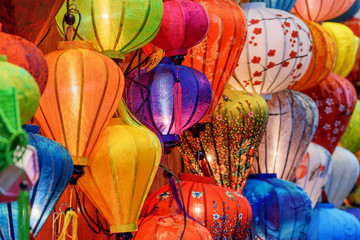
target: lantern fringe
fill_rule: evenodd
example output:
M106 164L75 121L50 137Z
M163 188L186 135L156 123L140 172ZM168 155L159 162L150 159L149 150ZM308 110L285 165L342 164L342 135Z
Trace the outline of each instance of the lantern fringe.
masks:
M175 128L175 134L178 135L181 133L182 125L182 97L181 86L179 78L177 76L176 81L176 82L174 86L174 110Z

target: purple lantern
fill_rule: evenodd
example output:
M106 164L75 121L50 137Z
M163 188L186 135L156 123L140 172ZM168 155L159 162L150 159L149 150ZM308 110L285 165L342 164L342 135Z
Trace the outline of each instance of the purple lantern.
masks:
M210 83L204 74L194 69L182 65L178 66L171 62L170 58L164 57L156 67L150 71L141 73L139 78L137 74L132 80L131 76L126 78L126 83L125 100L131 112L145 125L155 132L162 135L162 140L166 143L178 142L175 130L176 117L181 115L180 119L180 130L183 131L195 125L205 114L209 107L212 96L212 91ZM177 106L174 103L174 88L177 78L180 82L181 88L181 100L179 106L181 109L181 114L179 115L175 114Z
M353 215L360 221L360 210L359 208L351 207L346 207L345 211Z

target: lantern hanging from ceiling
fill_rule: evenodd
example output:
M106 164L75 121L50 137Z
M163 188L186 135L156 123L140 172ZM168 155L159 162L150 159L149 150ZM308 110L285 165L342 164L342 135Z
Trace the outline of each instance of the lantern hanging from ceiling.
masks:
M313 142L318 144L324 147L332 154L346 129L349 122L355 106L357 97L356 92L350 81L335 74L331 73L328 78L315 87L305 90L304 93L311 97L316 103L319 113L319 124L313 139Z
M330 20L332 22L343 22L348 20L354 17L354 16L360 9L360 0L355 0L353 4L346 12L339 16Z
M315 86L325 79L329 75L333 68L335 61L335 42L333 38L329 32L323 27L321 25L314 22L304 20L304 21L310 29L313 42L312 55L311 61L306 73L302 76L300 80L290 87L290 89L298 91L304 90Z
M334 203L337 208L341 207L345 198L347 197L351 190L354 186L359 175L359 168L360 170L359 162L355 155L349 151L344 148L337 146L332 156L332 160L333 166L332 171L325 187L325 191L326 191L329 202Z
M285 11L290 12L290 11L293 7L295 4L296 0L251 0L248 2L265 2L267 8L272 8L281 10ZM243 2L244 1L242 1L240 0L241 1L239 2ZM239 0L236 1L238 2L239 1Z
M206 227L214 239L245 239L248 233L252 215L250 205L244 196L233 190L228 189L215 185L214 179L190 174L182 174L179 179L184 202L184 206L187 213ZM144 205L142 216L148 215L156 204L160 209L177 206L177 204L168 184L149 196Z
M250 171L252 173L276 173L280 179L292 181L296 169L313 137L317 127L319 116L315 102L309 97L302 93L286 89L280 92L271 95L272 99L267 101L269 108L269 119L264 136L262 140Z
M345 148L353 153L355 153L360 150L360 134L358 134L360 131L360 101L358 100L357 100L355 108L345 132L342 137L340 141L341 145Z
M359 42L360 44L359 38L356 37L350 28L343 24L330 22L325 22L322 26L331 34L335 41L336 49L336 58L334 66L333 72L345 78L351 71L355 63L356 57L356 53L359 47Z
M297 0L293 9L292 10L295 14L304 19L316 22L321 22L335 18L341 15L351 8L355 0L330 0L324 1L302 0Z
M91 152L102 130L113 115L120 101L124 85L124 78L122 72L112 60L93 50L91 42L74 41L72 42L59 42L57 45L58 50L50 53L46 57L49 68L49 77L47 86L40 100L40 106L35 116L46 136L57 141L66 147L70 153L75 165L86 165L88 161L87 158Z
M239 189L245 181L254 157L264 132L269 115L268 111L268 107L264 99L260 96L254 93L250 93L226 89L222 98L219 102L212 116L211 122L205 124L204 131L197 132L194 128L185 132L180 137L180 144L178 147L182 155L183 160L192 173L215 178L218 185L235 190Z
M276 178L276 174L255 174L249 176L244 188L243 191L244 196L249 200L253 213L253 215L250 232L247 239L251 240L280 239L291 239L295 240L300 239L306 239L306 236L312 212L311 200L304 190L292 182Z
M352 239L360 239L360 222L352 215L342 210L336 209L333 204L329 203L319 203L315 206L309 227L308 235L307 240L332 239L343 240Z
M345 211L353 215L354 216L360 221L360 209L355 207L346 207Z
M211 101L211 86L208 80L204 74L194 69L184 66L177 66L171 62L170 58L164 57L156 67L148 72L144 72L138 77L136 73L133 80L130 76L126 78L126 91L125 96L126 102L130 110L143 124L147 126L156 133L160 133L164 142L177 142L177 137L176 135L196 124L204 115L208 109ZM174 85L178 82L177 78L180 79L181 89L181 105L176 106L175 101ZM181 115L177 113L177 108L181 108Z
M77 39L90 41L93 42L95 49L100 52L111 58L118 59L125 59L125 54L137 49L150 42L156 35L159 31L163 14L163 5L162 0L95 0L91 1L85 0L76 0L76 9L82 14L83 36L77 33ZM56 20L60 33L63 34L63 29L62 24L64 15L67 11L67 6L64 4L56 17Z
M265 3L246 3L241 5L243 8L247 19L248 27L248 33L246 43L234 73L234 79L236 80L229 83L238 90L245 90L262 94L266 94L278 92L293 84L300 79L305 73L311 61L312 53L312 40L310 31L304 22L295 16L287 12L275 9L265 8Z
M297 167L295 173L294 178L294 182L305 190L311 199L314 208L321 194L322 189L325 185L332 171L332 166L331 155L328 150L319 145L314 143L310 143L304 156Z

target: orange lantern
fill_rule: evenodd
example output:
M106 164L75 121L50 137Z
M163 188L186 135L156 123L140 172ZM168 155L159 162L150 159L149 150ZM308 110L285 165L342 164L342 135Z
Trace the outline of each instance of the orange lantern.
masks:
M40 105L35 116L46 136L55 140L65 146L72 156L75 165L87 165L88 161L87 158L91 152L95 143L104 127L112 116L121 98L124 86L124 78L122 72L114 62L109 58L93 50L92 43L83 41L75 41L71 42L59 42L57 45L57 50L46 55L46 59L49 67L49 77L47 85L43 94L40 100Z
M310 64L306 72L302 78L297 82L289 88L297 91L301 91L315 86L325 79L330 73L333 67L335 60L335 44L334 40L328 31L319 24L314 22L305 20L304 21L309 28L312 36L313 42L312 52L313 52Z

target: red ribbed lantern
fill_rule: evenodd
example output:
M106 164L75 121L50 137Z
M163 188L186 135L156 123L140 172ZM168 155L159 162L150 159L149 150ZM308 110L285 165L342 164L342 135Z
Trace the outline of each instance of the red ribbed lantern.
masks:
M352 82L355 86L359 86L360 84L360 48L359 48L356 55L356 60L353 68L349 75L346 78ZM342 23L344 24L350 28L357 37L360 37L360 19L358 18L354 18Z
M190 174L184 174L179 177L184 201L185 208L188 214L201 223L207 228L214 239L245 239L249 230L252 217L251 207L247 199L237 192L233 190L217 186L214 179ZM144 216L150 212L156 204L160 208L165 208L178 206L171 192L169 185L166 185L148 197L144 205L142 215Z

